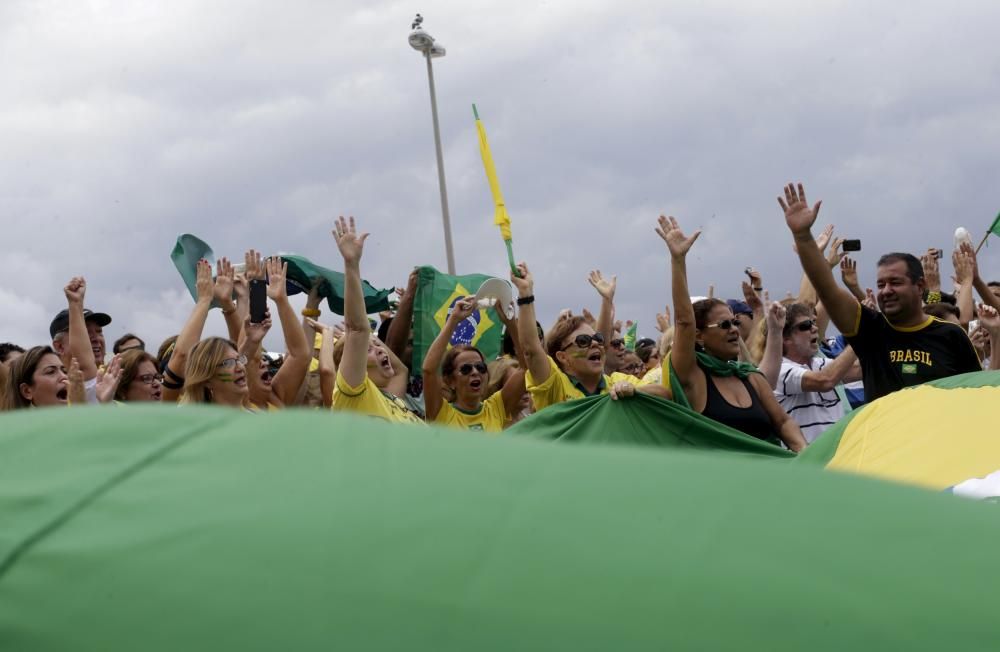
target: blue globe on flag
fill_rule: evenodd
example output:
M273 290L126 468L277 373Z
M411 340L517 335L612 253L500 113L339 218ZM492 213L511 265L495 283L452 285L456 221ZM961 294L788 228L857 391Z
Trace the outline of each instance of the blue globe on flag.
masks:
M481 318L480 310L476 310L468 317L461 322L456 328L451 337L450 342L451 346L462 345L467 345L471 344L475 337ZM456 297L449 307L448 314L450 315L456 303L462 297Z

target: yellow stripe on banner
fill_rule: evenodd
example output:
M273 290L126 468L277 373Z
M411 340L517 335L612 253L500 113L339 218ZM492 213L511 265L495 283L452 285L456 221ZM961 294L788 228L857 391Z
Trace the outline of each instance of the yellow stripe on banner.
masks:
M997 421L997 407L1000 403L1000 387L959 388L945 389L929 386L922 386L894 393L866 406L851 422L843 434L835 455L827 465L828 469L852 472L941 490L969 479L982 477L1000 469L1000 426Z

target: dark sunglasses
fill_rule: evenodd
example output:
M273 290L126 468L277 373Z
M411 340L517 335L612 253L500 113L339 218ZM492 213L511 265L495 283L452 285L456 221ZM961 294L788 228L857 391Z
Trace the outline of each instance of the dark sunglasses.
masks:
M474 370L483 375L487 374L488 369L487 365L482 362L479 362L474 364L468 363L461 365L458 369L458 371L461 375L466 376L470 375Z
M625 347L625 341L621 338L616 338L611 340L610 344L612 347L617 349Z
M738 327L741 325L742 321L738 318L724 320L719 322L706 325L706 328L719 328L723 330L730 330L733 326Z
M586 334L581 334L575 337L572 343L565 346L560 350L564 351L574 344L580 348L588 348L591 344L591 342L595 342L600 345L603 345L604 341L604 336L600 333L596 333L592 335Z
M789 333L791 329L795 329L802 332L810 331L814 326L817 320L811 319L810 320L806 320L794 325L789 327Z

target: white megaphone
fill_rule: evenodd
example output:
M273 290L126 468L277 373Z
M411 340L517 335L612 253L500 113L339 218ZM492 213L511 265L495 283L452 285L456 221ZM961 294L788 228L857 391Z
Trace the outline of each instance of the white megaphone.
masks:
M474 298L478 306L482 309L494 307L503 312L508 320L513 319L515 315L515 310L513 296L513 289L509 281L498 278L490 278L482 283Z

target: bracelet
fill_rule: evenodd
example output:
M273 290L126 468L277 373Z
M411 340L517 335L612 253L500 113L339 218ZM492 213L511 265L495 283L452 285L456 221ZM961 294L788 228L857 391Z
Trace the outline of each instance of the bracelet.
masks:
M932 291L928 293L925 303L928 304L940 303L942 299L940 291Z
M302 316L311 318L315 318L321 316L321 311L318 309L312 309L306 308L301 311Z
M236 305L234 303L231 308L228 310L224 309L226 308L221 308L221 311L223 315L229 315L234 313L237 309Z
M752 288L755 292L759 292L758 293L763 291L763 287L754 287Z
M525 297L519 297L517 300L517 305L522 306L527 305L533 303L535 299L534 295L529 295Z

